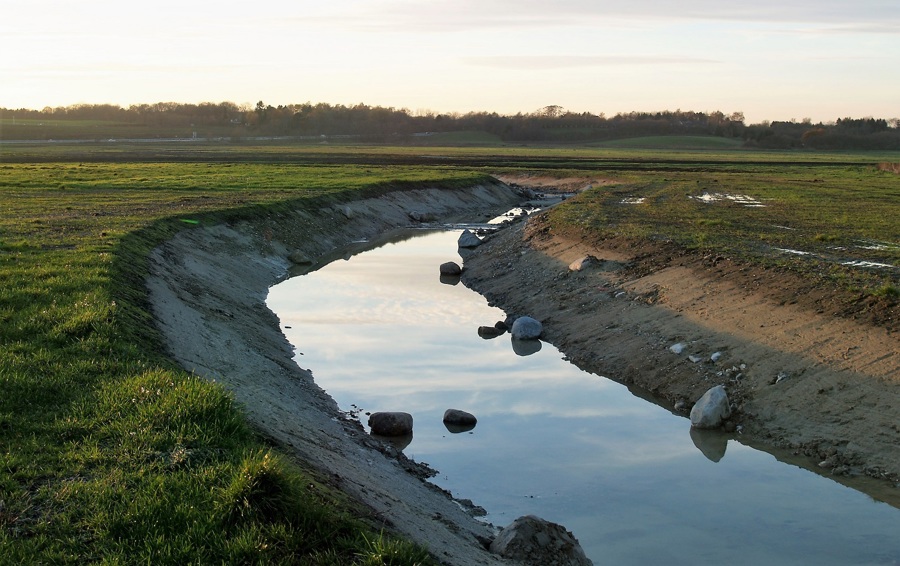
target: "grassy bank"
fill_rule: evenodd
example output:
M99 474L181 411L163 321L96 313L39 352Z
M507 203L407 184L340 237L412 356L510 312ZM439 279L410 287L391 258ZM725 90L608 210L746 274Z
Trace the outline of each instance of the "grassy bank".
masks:
M375 171L354 167L306 167L281 164L87 163L6 164L0 170L0 439L4 461L0 473L0 561L4 563L237 563L412 564L425 560L425 551L381 535L379 527L360 520L366 513L307 470L279 455L251 432L231 397L221 388L177 369L164 355L147 307L143 281L148 250L175 233L197 225L270 214L283 207L310 206L437 178L448 185L473 183L473 174L412 168Z
M624 237L636 239L672 240L687 249L729 254L756 261L776 263L781 259L804 257L823 260L837 272L853 261L890 266L895 268L860 270L859 281L896 281L900 264L900 176L867 165L836 167L810 165L778 168L765 165L735 166L730 171L698 172L668 171L662 174L618 174L604 178L606 182L572 199L554 211L553 218L558 226L578 230L597 238Z

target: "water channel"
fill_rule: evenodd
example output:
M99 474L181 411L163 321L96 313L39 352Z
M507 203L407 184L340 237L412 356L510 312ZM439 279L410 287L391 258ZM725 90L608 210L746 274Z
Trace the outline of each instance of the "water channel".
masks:
M691 432L689 421L636 396L617 382L579 370L549 343L514 349L509 335L483 340L476 330L506 317L474 291L438 277L438 266L445 261L460 261L456 245L460 230L418 231L272 287L267 303L280 318L285 335L295 346L297 364L313 371L315 380L348 412L358 412L364 425L368 411L405 411L414 415L414 437L404 453L440 471L432 482L486 509L485 520L501 527L528 513L559 523L572 531L595 564L900 564L900 510L840 484L714 433L701 436ZM447 408L464 409L479 418L476 428L452 434L441 422Z

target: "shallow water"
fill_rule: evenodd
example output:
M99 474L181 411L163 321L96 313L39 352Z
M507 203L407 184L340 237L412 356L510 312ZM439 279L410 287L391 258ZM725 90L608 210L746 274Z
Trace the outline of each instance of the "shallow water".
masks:
M571 529L595 564L900 564L900 510L823 477L785 463L718 433L692 434L688 420L631 394L625 386L574 367L549 343L533 343L540 350L525 356L515 351L509 334L488 340L478 337L477 328L504 319L506 314L466 287L439 282L438 265L449 260L461 263L456 246L459 230L444 232L416 232L409 238L329 264L317 271L282 282L270 290L268 305L280 318L286 335L297 350L296 360L347 411L360 409L363 425L366 411L407 411L415 417L414 438L403 452L439 471L433 482L487 509L486 521L502 527L523 514L535 514ZM447 408L463 409L478 417L478 425L470 432L452 433L441 422Z

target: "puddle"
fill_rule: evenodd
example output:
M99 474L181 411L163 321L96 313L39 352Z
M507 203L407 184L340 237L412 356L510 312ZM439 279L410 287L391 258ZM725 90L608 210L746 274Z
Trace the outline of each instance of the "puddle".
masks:
M867 261L859 260L854 260L852 261L848 261L842 262L842 265L854 267L870 268L879 269L897 269L899 268L893 265L876 262Z
M796 255L806 256L813 255L809 252L799 250L784 248L772 248L780 252Z
M691 430L689 421L632 394L626 387L573 366L549 343L514 344L508 334L490 339L479 337L478 328L505 319L505 314L456 281L440 279L437 266L447 261L460 261L454 232L419 232L279 284L271 289L267 304L278 315L302 367L313 370L316 382L330 393L344 410L359 415L364 425L367 411L406 411L414 416L414 432L403 452L439 471L432 482L486 509L486 521L502 527L523 514L534 514L561 524L573 532L595 564L897 564L900 560L900 510L851 489L739 443L734 436ZM449 430L441 421L445 409L465 410L479 419L474 429Z
M883 263L864 260L836 260L833 258L829 260L844 266L859 268L874 269L900 269L900 267L890 264ZM827 259L829 258L808 252L786 248L778 248L776 247L771 249L785 253L795 255L816 257L820 259ZM847 251L846 248L830 248L835 251Z
M731 201L749 208L761 208L767 206L760 201L752 197L745 195L722 193L711 193L705 192L699 196L690 196L690 198L709 204L721 201Z

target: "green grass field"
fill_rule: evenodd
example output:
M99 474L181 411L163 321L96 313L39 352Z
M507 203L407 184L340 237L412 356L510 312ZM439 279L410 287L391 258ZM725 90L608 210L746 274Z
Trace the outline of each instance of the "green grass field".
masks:
M164 356L146 304L143 281L149 249L179 230L189 228L185 218L206 223L264 214L276 207L321 205L321 199L345 199L386 190L377 183L422 182L436 177L447 183L473 183L473 174L419 169L373 171L357 167L307 167L282 164L78 163L7 164L0 166L0 427L4 463L0 475L0 563L241 563L412 564L424 559L422 550L381 537L376 529L359 521L356 506L317 480L315 474L283 459L253 435L227 392L178 369Z
M728 253L752 262L785 262L773 248L791 248L831 257L847 255L900 266L900 175L875 169L878 162L900 162L900 155L587 148L464 147L286 146L277 144L55 145L0 146L0 437L4 462L0 468L0 563L163 563L413 564L425 559L422 550L386 537L359 518L360 510L302 466L289 460L254 436L226 391L180 370L164 355L148 309L143 283L149 250L195 221L205 224L261 216L289 207L315 206L428 182L452 186L474 184L486 174L523 172L597 178L608 182L567 201L552 214L555 225L591 236L668 239L687 249ZM859 270L806 258L803 269L830 271L832 282L890 296L898 289L897 270ZM749 206L728 196L745 196L764 206Z

